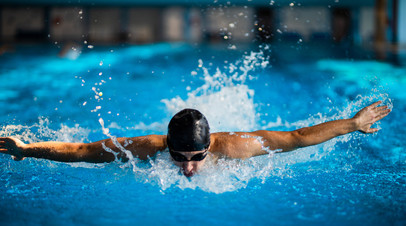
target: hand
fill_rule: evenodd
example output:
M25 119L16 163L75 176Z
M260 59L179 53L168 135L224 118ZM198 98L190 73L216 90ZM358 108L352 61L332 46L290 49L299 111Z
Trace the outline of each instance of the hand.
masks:
M10 137L3 137L1 138L0 139L0 153L12 155L12 158L17 161L23 160L24 158L22 151L25 145L22 141L16 138Z
M391 110L386 106L382 106L378 107L377 106L382 103L382 101L378 101L366 107L361 110L352 118L356 120L357 127L360 132L367 133L373 133L378 131L380 129L370 127L376 122L385 117L389 114Z

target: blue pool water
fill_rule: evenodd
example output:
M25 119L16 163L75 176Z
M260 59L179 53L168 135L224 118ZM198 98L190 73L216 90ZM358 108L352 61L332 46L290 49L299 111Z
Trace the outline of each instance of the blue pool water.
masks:
M406 158L404 137L406 125L404 115L406 108L406 68L372 60L372 54L353 49L316 45L294 44L262 46L201 46L161 43L142 46L97 46L74 51L65 58L58 57L59 46L17 46L14 51L0 56L0 136L15 136L26 142L55 140L69 142L90 142L114 136L136 136L154 133L165 134L168 121L174 113L185 107L196 107L207 116L213 131L248 131L260 129L279 130L290 130L330 120L350 117L365 105L381 99L392 108L393 112L376 126L383 130L373 135L354 133L331 140L323 144L287 153L256 157L248 160L222 160L217 164L210 163L202 172L189 180L179 174L166 152L160 153L149 161L104 164L62 163L39 159L27 159L17 162L5 155L0 155L0 224L47 224L54 225L89 224L152 225L161 224L282 225L315 224L342 225L363 223L369 225L406 225Z

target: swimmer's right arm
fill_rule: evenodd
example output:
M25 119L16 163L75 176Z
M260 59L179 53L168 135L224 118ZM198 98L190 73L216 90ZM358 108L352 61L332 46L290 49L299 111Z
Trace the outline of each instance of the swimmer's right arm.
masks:
M16 138L10 137L0 138L0 153L11 155L15 161L21 160L27 157L41 158L63 162L87 162L94 163L111 162L116 159L115 155L109 151L115 152L119 158L126 159L125 154L114 143L111 139L103 140L91 143L77 143L55 142L42 142L26 144ZM118 143L127 150L131 151L134 156L142 159L146 159L150 156L154 156L157 151L161 151L166 149L166 136L162 135L151 135L147 136L128 138L117 138ZM105 148L110 150L106 152Z
M301 128L293 131L270 131L262 130L251 132L219 133L211 135L214 141L212 150L224 150L220 153L232 158L247 158L260 155L265 155L271 152L284 152L296 150L296 149L319 144L336 137L357 131L364 133L373 133L379 130L376 128L370 128L373 124L385 117L392 111L386 106L379 106L382 102L378 101L362 109L351 118L330 121L308 127Z

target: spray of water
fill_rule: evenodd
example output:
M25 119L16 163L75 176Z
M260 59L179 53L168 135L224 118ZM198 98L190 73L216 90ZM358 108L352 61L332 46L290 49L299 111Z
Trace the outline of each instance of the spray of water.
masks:
M39 122L29 126L25 125L10 125L2 126L0 132L0 137L7 137L12 136L17 138L23 141L28 143L39 142L49 140L55 140L65 142L83 142L87 141L88 134L91 133L89 129L82 128L77 124L73 127L71 127L61 124L59 129L54 129L50 128L50 123L49 119L45 118L39 118Z
M243 130L249 131L254 130L258 126L254 100L254 91L245 84L248 79L256 79L249 73L267 67L268 61L261 50L260 52L252 52L236 62L227 66L223 72L218 67L212 75L204 65L202 60L198 61L204 84L196 89L189 92L186 100L179 97L162 100L171 115L184 108L196 108L203 112L211 123L212 131L224 130L228 131ZM163 190L176 186L182 189L194 189L199 188L205 191L219 193L230 191L246 187L252 178L257 178L263 181L268 177L273 167L273 161L271 161L272 152L260 159L251 159L246 161L225 159L215 160L209 157L205 168L198 174L192 178L187 178L182 175L177 167L171 162L168 152L158 153L153 159L148 160L148 166L143 165L127 150L117 141L116 137L110 135L108 130L104 125L104 120L99 119L104 134L111 138L114 144L130 160L121 167L131 167L139 179L145 182L157 184ZM155 122L151 125L139 124L135 128L151 129L159 124ZM105 150L114 154L117 158L118 154L105 146Z
M178 96L174 98L162 100L170 114L173 115L177 112L185 108L195 108L199 110L206 116L210 123L212 131L218 131L222 130L231 131L249 131L258 128L258 121L254 101L255 90L251 89L245 84L248 79L256 79L250 74L256 70L263 69L268 66L268 60L264 55L263 51L252 52L248 55L243 56L243 58L235 63L230 64L223 70L217 68L214 74L210 74L209 70L205 67L202 60L199 60L199 67L203 73L204 84L196 89L188 93L188 98L184 100ZM197 74L195 71L193 74Z

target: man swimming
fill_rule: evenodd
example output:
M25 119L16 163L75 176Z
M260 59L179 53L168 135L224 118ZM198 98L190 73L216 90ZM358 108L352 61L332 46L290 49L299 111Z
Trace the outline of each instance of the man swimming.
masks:
M268 154L270 150L278 150L278 152L285 152L304 147L319 144L335 137L356 131L367 133L373 133L379 130L371 127L374 123L388 115L391 110L386 106L379 106L382 102L378 101L362 109L353 118L330 121L313 126L285 132L260 130L252 132L226 132L210 133L209 125L204 115L195 109L184 109L173 116L168 125L168 135L151 135L128 138L107 139L91 143L40 142L38 143L26 144L18 139L11 137L0 138L0 153L8 154L12 156L14 160L21 160L26 157L33 157L65 162L78 162L82 161L94 163L109 162L115 161L117 157L128 161L125 151L130 151L132 155L144 160L160 151L168 149L172 160L181 170L185 176L191 177L203 167L208 154L218 157L223 157L244 159L256 156Z

